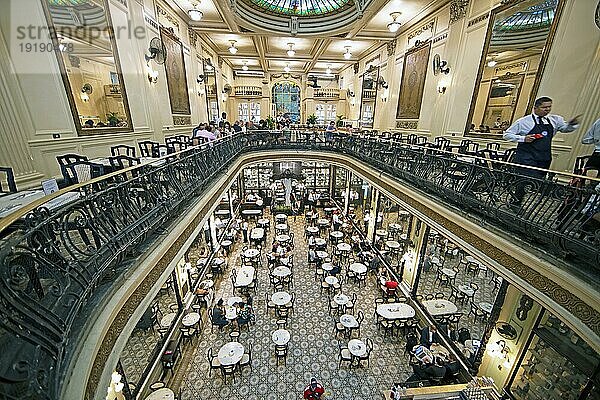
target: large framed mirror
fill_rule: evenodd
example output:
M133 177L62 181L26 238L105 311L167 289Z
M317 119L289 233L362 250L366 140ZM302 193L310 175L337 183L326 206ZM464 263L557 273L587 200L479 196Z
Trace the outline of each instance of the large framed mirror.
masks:
M90 135L133 131L130 112L111 20L107 0L98 0L91 2L62 2L43 0L44 9L51 35L73 117L78 134L84 136Z
M491 11L487 33L464 135L486 137L494 137L500 134L517 119L527 114L532 109L558 22L565 0L527 0L516 3L510 2Z
M208 115L209 122L213 122L216 123L220 118L218 91L215 67L210 58L203 58L203 65L205 89L205 96Z
M377 90L379 78L379 67L371 66L363 75L362 80L361 93L360 116L359 126L362 128L373 128L374 119L377 100Z

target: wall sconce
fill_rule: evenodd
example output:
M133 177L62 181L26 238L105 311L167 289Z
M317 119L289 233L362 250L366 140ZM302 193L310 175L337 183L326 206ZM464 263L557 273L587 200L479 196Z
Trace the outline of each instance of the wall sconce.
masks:
M500 371L503 367L507 368L510 367L510 361L509 354L510 350L505 341L503 340L498 340L497 342L489 345L487 351L488 355L499 360L498 368Z
M380 76L377 82L380 87L384 89L388 89L389 85L388 84L382 76Z
M157 83L158 75L158 71L154 70L151 66L149 62L147 62L146 67L147 76L150 83L153 84Z
M385 87L384 88L381 97L381 98L383 102L387 101L387 100L389 96L389 90L387 86Z
M90 99L89 95L93 92L93 88L91 84L87 83L82 86L82 87L80 95L81 100L85 102L88 102Z
M439 94L444 94L446 92L447 88L447 87L440 83L439 85L438 83L437 90Z

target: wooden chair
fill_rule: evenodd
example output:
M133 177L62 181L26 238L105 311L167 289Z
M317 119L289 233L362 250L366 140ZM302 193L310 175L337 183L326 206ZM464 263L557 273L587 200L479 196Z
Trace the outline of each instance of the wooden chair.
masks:
M339 353L340 359L338 368L342 368L341 367L342 362L347 361L350 367L352 365L353 357L348 348L344 346L340 345L339 346Z
M127 145L115 145L110 148L112 157L113 156L118 156L123 155L134 158L136 157L136 151L135 147Z
M283 359L285 365L288 350L288 346L289 345L285 344L283 345L276 345L275 348L275 355L277 360L277 364L279 364L279 359Z
M369 361L371 352L373 349L373 344L372 339L368 338L367 337L366 342L367 350L365 354L359 357L359 363L366 360L367 362L367 368L369 365Z
M100 176L104 175L104 165L94 163L87 161L79 161L61 166L62 173L65 180L68 184L74 184L86 182Z
M0 193L13 193L17 192L17 187L15 181L14 173L12 168L8 167L0 167L0 173L4 173L6 175L5 179L6 185L7 183L7 188L4 188L2 184L2 180L0 180Z
M221 365L219 360L218 360L216 355L213 355L212 348L208 348L207 353L207 357L209 364L209 378L211 375L211 373L213 369L219 370L221 369Z
M235 382L235 371L237 367L235 364L233 365L221 365L221 371L223 378L224 383L226 383L227 379L228 376L232 377L234 384Z
M140 141L138 142L138 146L140 150L140 156L143 157L154 157L154 147L160 145L158 144L160 143L147 140L145 141Z
M243 367L249 366L252 371L252 343L248 343L247 347L248 351L243 354L242 358L238 364L240 371L241 371Z

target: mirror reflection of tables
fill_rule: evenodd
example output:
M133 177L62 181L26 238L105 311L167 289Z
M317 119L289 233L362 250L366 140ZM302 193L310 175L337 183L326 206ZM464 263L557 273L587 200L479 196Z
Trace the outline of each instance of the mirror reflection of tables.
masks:
M145 399L146 400L175 400L175 393L169 388L160 388L150 393Z
M421 303L425 306L430 315L434 316L438 316L452 314L456 313L458 310L456 305L452 302L448 300L440 299L436 299L432 300L426 300Z

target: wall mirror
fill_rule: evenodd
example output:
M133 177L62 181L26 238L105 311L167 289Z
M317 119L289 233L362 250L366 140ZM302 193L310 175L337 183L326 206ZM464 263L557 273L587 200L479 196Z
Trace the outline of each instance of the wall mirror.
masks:
M374 117L377 100L377 89L379 78L379 67L375 67L371 66L363 75L362 79L361 94L360 117L360 127L365 128L373 128Z
M561 11L565 0L528 0L516 3L503 5L491 11L484 49L480 62L479 70L465 130L465 135L480 136L492 136L500 134L517 119L530 112L535 99Z
M62 2L43 0L43 4L50 32L54 29L56 34L51 36L72 112L78 135L86 135L133 131L128 103L110 16L106 0L99 0L91 2Z
M218 89L217 84L215 67L210 58L203 58L203 66L205 89L205 96L209 122L217 122L220 116L219 107Z

